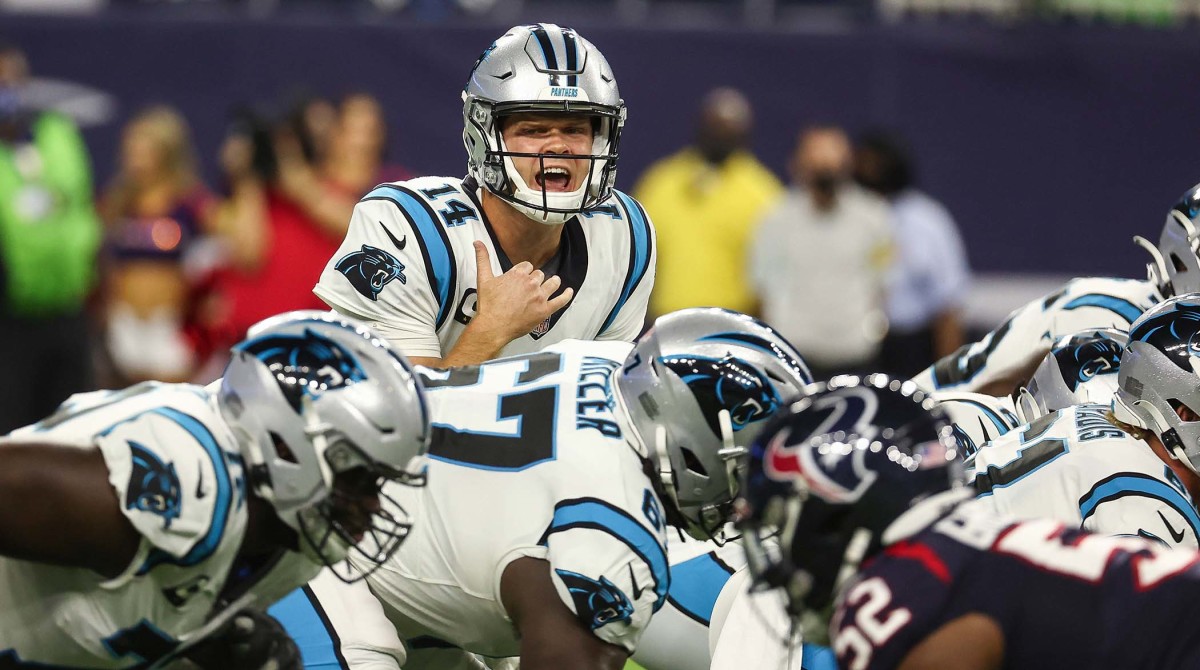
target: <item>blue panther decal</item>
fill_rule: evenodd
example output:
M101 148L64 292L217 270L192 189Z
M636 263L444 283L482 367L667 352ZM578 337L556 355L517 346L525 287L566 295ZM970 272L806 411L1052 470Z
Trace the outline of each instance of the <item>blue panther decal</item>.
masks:
M1109 374L1115 374L1119 371L1120 359L1123 349L1122 344L1100 333L1084 338L1072 338L1065 346L1055 349L1053 353L1056 358L1063 377L1071 391L1075 391L1079 384L1087 382L1097 376Z
M1170 310L1146 319L1130 332L1129 337L1130 342L1139 341L1146 342L1156 347L1184 371L1192 372L1190 359L1194 356L1200 356L1200 305L1186 302L1179 302Z
M721 436L718 415L721 410L728 410L734 432L739 431L752 423L768 418L781 406L782 402L775 388L761 372L741 359L731 356L719 359L697 356L659 357L659 362L679 376L690 388L701 408L714 434Z
M390 282L398 279L402 284L406 284L405 265L391 254L373 246L364 244L360 250L346 255L337 262L335 269L344 275L358 292L369 299L376 301L380 292Z
M179 517L181 509L181 487L174 463L165 463L142 444L129 440L132 464L130 478L125 497L125 507L152 513L164 517L164 528L169 528L173 520Z
M630 621L634 608L628 598L619 588L604 576L598 581L577 573L556 569L555 571L568 589L574 603L577 616L593 630L617 621Z
M332 340L306 327L302 335L275 335L256 338L239 345L235 350L249 353L262 361L275 376L284 394L293 408L299 413L302 395L316 396L325 391L347 386L366 379L366 375L352 353Z

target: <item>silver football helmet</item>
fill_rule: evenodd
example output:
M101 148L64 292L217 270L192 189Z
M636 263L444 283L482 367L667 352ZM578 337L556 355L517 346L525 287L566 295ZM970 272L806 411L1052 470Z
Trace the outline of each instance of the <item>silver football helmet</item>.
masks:
M1128 343L1122 356L1118 378L1118 389L1114 398L1113 413L1119 421L1154 432L1172 455L1200 473L1200 421L1182 418L1181 412L1190 418L1200 411L1200 293L1191 293L1171 298L1148 310L1131 325Z
M618 401L636 429L635 447L660 478L670 520L697 539L714 539L728 519L749 444L765 424L765 420L812 381L810 372L795 349L778 333L753 317L718 308L690 308L662 316L639 338L615 380Z
M1013 400L1022 423L1029 423L1040 417L1060 409L1083 403L1110 404L1117 389L1121 356L1129 337L1126 332L1110 328L1085 330L1059 338L1053 345L1028 382L1014 393Z
M534 220L548 224L560 224L573 215L601 204L611 195L616 176L619 140L627 113L609 64L599 50L572 30L552 24L515 26L484 51L477 61L463 92L464 142L467 150L469 174L481 185ZM502 122L505 117L525 113L551 114L558 113L585 114L593 119L593 146L591 154L574 158L587 162L588 174L581 187L571 192L553 193L526 183L513 164L512 157L536 158L544 162L548 157L563 158L555 154L509 152L502 137Z
M1154 283L1163 297L1200 291L1200 234L1196 227L1200 222L1200 183L1183 194L1176 205L1168 212L1157 248L1144 238L1135 235L1134 242L1151 254L1152 262L1147 266L1150 281Z
M300 550L349 581L368 573L342 562L354 548L356 563L377 567L397 549L411 526L402 508L392 503L386 510L347 510L358 496L378 494L383 479L422 485L430 430L422 386L409 367L386 343L363 325L331 312L299 311L275 316L251 327L247 339L235 346L217 395L220 412L236 436L247 466L248 482L258 496L271 503L280 519L300 534Z

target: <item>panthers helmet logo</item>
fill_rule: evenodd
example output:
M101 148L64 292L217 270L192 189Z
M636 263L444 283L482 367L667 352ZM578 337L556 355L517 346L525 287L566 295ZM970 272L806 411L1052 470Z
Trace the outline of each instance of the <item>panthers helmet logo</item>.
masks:
M325 391L350 385L367 377L352 353L336 342L318 333L306 328L301 335L274 335L253 339L239 346L238 351L249 353L264 363L275 377L290 405L299 413L302 395L316 396Z
M578 618L593 630L613 622L630 620L633 612L632 604L623 592L603 575L598 581L584 575L564 570L555 570L571 595Z
M1183 370L1192 372L1191 357L1200 355L1200 305L1180 301L1174 308L1146 319L1130 331L1129 338L1131 343L1137 341L1145 342L1156 348Z
M679 376L692 392L700 406L710 427L717 436L721 437L718 414L723 410L728 410L734 432L740 431L750 424L767 418L781 406L781 400L774 387L761 372L741 359L731 356L720 359L696 356L672 356L659 358L659 362Z
M128 441L131 452L131 474L125 497L125 507L152 513L164 517L164 528L169 528L173 520L179 517L181 508L181 487L174 463L165 463L155 454L138 442Z
M374 301L378 299L378 295L387 284L398 279L402 284L406 284L405 265L389 253L373 246L364 244L360 250L346 255L337 262L335 269L344 275L359 293Z
M1071 391L1075 391L1081 383L1087 382L1097 376L1118 373L1120 364L1120 358L1123 348L1119 342L1102 337L1098 337L1072 347L1065 347L1054 352L1064 379Z

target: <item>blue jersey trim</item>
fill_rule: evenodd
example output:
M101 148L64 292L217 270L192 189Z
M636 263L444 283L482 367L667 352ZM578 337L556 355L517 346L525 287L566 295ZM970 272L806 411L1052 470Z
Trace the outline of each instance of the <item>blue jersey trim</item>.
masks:
M1011 423L1006 421L997 413L993 409L978 401L961 398L954 401L967 403L980 409L994 425L1001 435L1013 429L1016 424L1016 417L1013 415Z
M1071 310L1083 307L1097 307L1108 310L1120 316L1131 324L1142 314L1143 310L1127 300L1104 294L1085 294L1074 299L1063 306L1063 310Z
M613 193L626 212L630 234L630 260L620 296L598 332L604 334L620 312L639 283L648 270L651 256L651 243L650 226L646 217L639 204L630 197L614 189Z
M183 566L195 565L209 558L220 544L228 522L233 489L231 479L223 453L211 432L198 420L187 414L171 408L156 408L146 413L160 415L179 424L200 444L211 461L216 480L215 511L207 533L183 558L176 558L160 550L153 550L138 571L138 575L144 574L157 565L163 563L170 563Z
M1138 473L1127 473L1106 479L1096 484L1089 493L1080 499L1080 510L1082 521L1086 521L1101 503L1132 495L1152 498L1168 504L1183 516L1188 522L1194 535L1200 539L1200 515L1192 504L1177 490L1165 482L1147 475Z
M546 545L550 535L576 528L590 528L602 531L623 542L649 566L654 579L654 591L657 597L653 610L657 612L665 601L670 583L670 573L664 547L650 530L624 511L602 500L591 498L562 501L557 505L550 525L542 537L540 544Z
M439 224L431 208L424 200L405 188L392 184L384 184L377 187L365 196L363 200L387 200L396 205L420 238L419 245L438 307L435 329L441 329L452 310L453 289L456 279L456 269L450 244L445 232Z
M836 656L831 648L807 643L802 643L801 670L837 670L837 665Z
M268 609L268 613L280 623L295 642L300 650L303 666L307 670L346 670L349 666L342 655L340 639L310 588L306 586L290 593Z
M710 552L671 567L671 581L668 597L670 603L688 617L706 626L710 625L712 613L719 595L732 574L732 570L718 559L714 553Z

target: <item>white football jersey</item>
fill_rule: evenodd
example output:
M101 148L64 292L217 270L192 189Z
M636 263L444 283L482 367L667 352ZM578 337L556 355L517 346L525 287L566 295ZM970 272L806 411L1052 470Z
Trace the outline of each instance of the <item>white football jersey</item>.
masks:
M146 383L118 392L97 392L72 396L55 414L40 423L16 431L4 440L23 440L101 449L122 512L143 537L139 552L123 574L109 581L89 570L0 558L0 588L5 606L0 609L0 666L20 668L24 664L98 668L128 668L151 662L173 651L182 640L205 624L228 578L246 528L247 516L243 462L231 432L221 419L211 396L199 386Z
M733 574L746 565L745 553L739 541L732 541L719 545L714 542L701 542L671 531L668 534L667 555L670 567L671 581L666 605L654 615L633 656L633 660L647 670L707 670L711 663L708 642L717 604L727 588Z
M1051 413L996 439L977 451L968 473L982 503L989 504L996 513L1019 518L1047 517L1099 534L1139 536L1157 540L1169 546L1197 547L1200 522L1193 500L1174 473L1147 445L1106 421L1107 405L1078 405Z
M978 391L993 381L1006 378L1016 371L1040 361L1059 337L1092 328L1114 328L1125 331L1136 318L1163 298L1149 281L1111 278L1078 278L1070 281L1058 291L1015 310L1002 324L978 342L964 346L954 353L942 358L912 379L926 390Z
M500 581L506 565L523 556L548 560L552 578L564 603L602 640L633 651L652 614L666 602L669 575L664 543L665 516L641 460L627 441L631 428L614 407L611 377L633 346L627 343L568 341L541 352L443 371L422 370L434 432L426 487L389 486L384 490L413 516L413 529L396 555L367 580L406 643L434 641L491 657L518 656L520 642L500 600Z
M378 186L356 206L345 240L322 274L314 292L335 310L366 321L407 356L444 357L451 349L476 312L477 300L475 239L488 246L493 272L499 275L511 267L479 205L478 188L473 182L443 177L426 177ZM501 356L529 353L566 339L633 340L641 332L655 273L656 248L654 227L639 204L627 195L616 190L611 200L564 223L559 266L550 273L562 278L562 290L570 286L576 291L570 303L529 333L506 345Z

